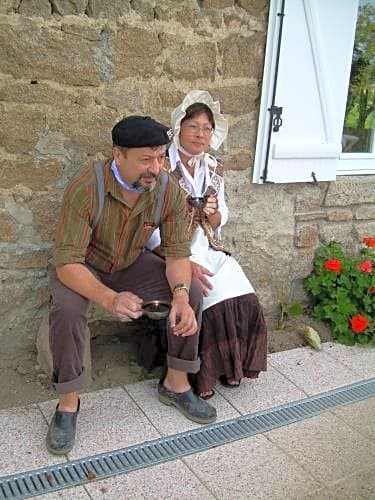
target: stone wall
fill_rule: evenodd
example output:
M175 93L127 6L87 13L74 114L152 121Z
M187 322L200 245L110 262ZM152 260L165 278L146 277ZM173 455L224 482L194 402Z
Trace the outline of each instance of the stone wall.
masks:
M267 22L268 0L0 0L0 108L1 112L0 147L0 335L3 355L11 355L18 349L33 349L37 329L48 302L46 263L52 244L54 229L64 187L75 171L93 158L102 158L110 154L110 132L114 123L124 115L135 113L149 114L168 123L171 110L177 105L185 93L194 88L207 89L219 100L230 124L230 134L220 154L225 163L227 195L231 216L224 233L225 242L233 251L256 287L268 317L277 315L279 301L304 300L301 281L310 271L314 251L319 243L335 237L353 249L360 235L375 234L375 179L363 177L340 178L337 182L314 185L253 185L250 180L254 154Z

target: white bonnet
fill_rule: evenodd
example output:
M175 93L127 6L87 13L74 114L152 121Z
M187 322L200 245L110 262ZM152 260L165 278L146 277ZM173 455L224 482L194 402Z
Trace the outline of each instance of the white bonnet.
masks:
M212 97L207 91L199 90L192 90L184 98L181 104L172 111L171 116L171 123L174 136L174 141L178 147L179 143L178 136L179 138L181 120L183 119L186 113L186 109L191 105L195 103L203 103L207 105L213 113L215 124L215 128L209 145L215 150L219 149L219 148L227 136L228 132L228 122L220 112L220 105L219 101L213 101Z

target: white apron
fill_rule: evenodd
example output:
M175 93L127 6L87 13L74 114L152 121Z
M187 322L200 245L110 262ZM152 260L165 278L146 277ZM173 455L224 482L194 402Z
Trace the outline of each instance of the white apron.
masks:
M204 310L223 300L254 292L253 288L242 269L235 259L223 252L214 250L210 246L207 238L202 227L198 226L194 233L191 246L191 255L190 260L201 265L215 275L207 277L213 287L208 296L203 298L203 310Z

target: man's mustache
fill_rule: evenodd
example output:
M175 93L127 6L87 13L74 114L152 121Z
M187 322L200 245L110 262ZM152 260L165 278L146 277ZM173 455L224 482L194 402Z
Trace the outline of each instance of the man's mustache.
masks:
M145 173L141 175L139 179L145 178L149 179L150 178L156 179L157 177L158 176L150 172L146 173Z

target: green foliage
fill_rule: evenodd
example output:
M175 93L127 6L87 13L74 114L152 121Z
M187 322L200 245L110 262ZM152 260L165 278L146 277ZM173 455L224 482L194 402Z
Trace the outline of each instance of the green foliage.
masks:
M370 151L370 144L371 130L374 125L375 115L374 110L375 96L375 6L369 2L359 6L354 48L347 105L345 116L344 133L356 136L358 141L350 151L361 152Z
M314 270L304 283L305 288L312 297L314 303L313 316L316 320L329 324L337 341L346 345L375 343L375 254L372 242L370 246L363 246L357 255L348 255L336 241L329 244L319 247L316 253L314 261ZM375 239L371 239L374 243Z
M299 303L295 303L289 306L289 305L281 301L280 306L280 315L277 328L282 330L285 326L285 319L289 317L295 317L301 315L303 312L303 306Z

